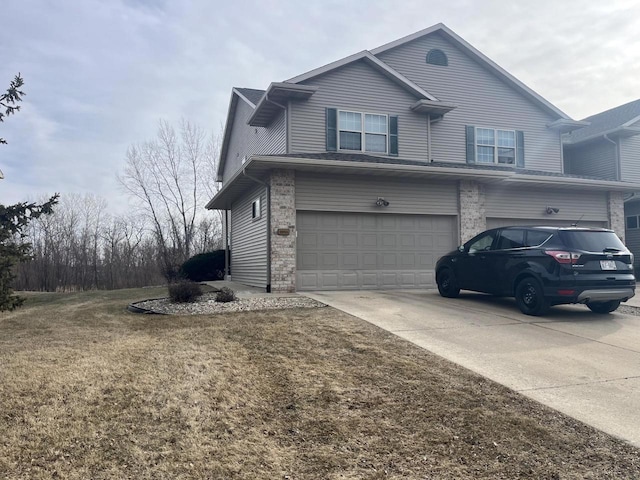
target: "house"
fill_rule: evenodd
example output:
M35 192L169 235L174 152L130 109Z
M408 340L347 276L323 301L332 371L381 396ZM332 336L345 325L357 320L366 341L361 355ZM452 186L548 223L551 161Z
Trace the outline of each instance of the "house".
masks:
M564 135L564 164L565 172L572 174L593 176L608 180L620 180L632 183L640 183L640 99L588 117L582 120L589 125ZM634 254L636 262L636 267L640 267L640 191L625 195L624 207L626 220L625 243Z
M624 239L623 199L640 188L640 178L631 182L579 172L580 158L563 158L563 135L588 125L574 120L518 80L444 25L439 24L377 48L355 54L282 82L272 82L266 90L233 88L221 150L218 179L223 185L206 208L224 210L233 280L273 291L348 289L424 288L435 286L434 265L438 257L487 228L510 224L568 225L579 220L581 225L610 226Z

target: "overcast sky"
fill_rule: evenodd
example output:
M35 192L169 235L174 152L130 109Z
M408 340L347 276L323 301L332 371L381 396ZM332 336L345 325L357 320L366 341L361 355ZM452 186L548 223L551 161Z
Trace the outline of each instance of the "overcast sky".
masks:
M200 0L1 0L2 24L0 31L0 91L4 91L17 71L24 75L26 96L21 111L0 124L0 135L10 142L0 148L0 167L6 178L0 181L0 203L12 203L56 192L94 193L107 199L112 211L122 211L126 204L115 175L122 170L127 146L153 138L160 118L176 124L183 117L210 131L218 131L224 122L232 86L265 89L271 81L281 81L356 52L371 49L441 21L520 80L577 120L640 97L640 2L633 0L584 1L552 0L523 1L507 0L282 1Z

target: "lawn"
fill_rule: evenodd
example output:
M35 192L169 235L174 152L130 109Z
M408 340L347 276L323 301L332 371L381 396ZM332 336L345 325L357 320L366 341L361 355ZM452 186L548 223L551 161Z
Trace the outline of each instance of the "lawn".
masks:
M567 479L640 478L640 452L629 445L534 402L346 314L327 308L235 313L215 316L158 316L130 314L124 309L128 302L164 295L160 288L67 294L30 294L27 305L19 311L0 314L0 477L8 479L234 479L456 479L463 478L512 479Z

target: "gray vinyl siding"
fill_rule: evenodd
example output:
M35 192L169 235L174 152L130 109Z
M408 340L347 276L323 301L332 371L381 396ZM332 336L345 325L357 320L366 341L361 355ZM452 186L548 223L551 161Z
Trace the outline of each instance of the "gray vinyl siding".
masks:
M386 178L367 176L335 176L296 172L296 197L295 202L297 210L333 211L344 212L365 212L391 214L425 214L458 215L458 204L457 185L452 182L444 182L432 183L404 178ZM378 197L383 197L390 203L386 208L374 205Z
M531 219L556 221L563 220L574 222L580 219L587 221L608 222L608 205L606 192L593 192L577 190L569 190L534 188L508 188L488 185L485 189L485 207L486 217ZM559 213L551 215L546 213L546 206L558 208Z
M456 109L445 115L443 121L432 124L432 158L436 161L465 162L465 125L471 125L502 129L523 130L525 139L525 168L559 173L562 167L560 134L549 129L545 126L556 119L463 52L436 33L379 54L380 59L435 96L441 101L457 105ZM426 53L434 47L443 50L448 58L449 66L426 65Z
M620 139L621 173L621 180L636 183L640 183L640 135Z
M573 146L567 146L564 151L565 173L578 175L591 176L611 180L617 180L617 146L603 139L589 143L585 145Z
M243 100L238 100L225 162L223 176L223 183L241 167L243 158L256 154L277 154L286 153L286 126L284 110L280 112L268 127L251 127L246 122L254 110Z
M265 288L267 284L267 206L266 189L261 186L249 192L236 203L232 205L231 212L231 276L233 280L243 284ZM257 220L252 219L252 203L259 195L261 207L261 217Z
M398 115L398 130L399 156L403 158L427 161L427 130L426 115L416 114L409 109L416 102L417 98L362 61L358 61L303 83L319 87L317 91L307 101L291 102L291 137L290 141L292 153L309 153L326 151L326 143L325 108L332 108L359 112L394 115Z

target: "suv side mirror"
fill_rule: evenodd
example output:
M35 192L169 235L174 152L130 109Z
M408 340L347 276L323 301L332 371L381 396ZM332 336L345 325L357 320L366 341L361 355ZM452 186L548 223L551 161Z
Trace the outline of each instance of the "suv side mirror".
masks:
M465 251L465 249L464 245L460 245L458 248L458 251L462 253L466 252Z

